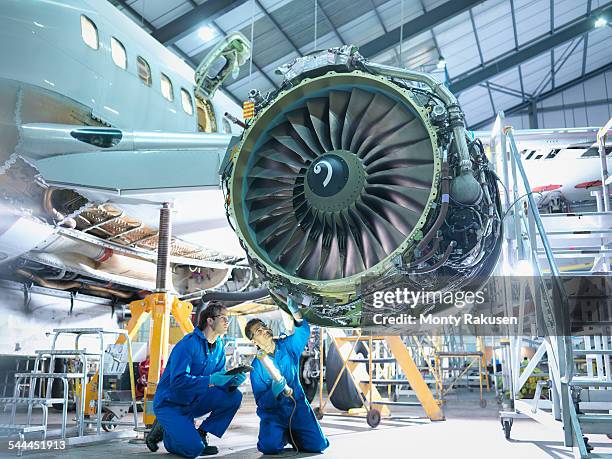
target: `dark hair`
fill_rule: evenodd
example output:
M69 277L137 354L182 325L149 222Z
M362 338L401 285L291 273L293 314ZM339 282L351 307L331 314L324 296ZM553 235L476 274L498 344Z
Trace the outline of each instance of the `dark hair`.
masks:
M203 331L206 327L208 318L213 318L220 315L223 311L227 309L225 305L218 301L212 301L209 302L206 308L201 312L198 325L198 328Z
M253 336L253 334L251 331L252 327L258 324L263 324L265 327L265 323L260 319L258 318L254 318L250 320L249 320L245 326L245 335L247 339L252 340Z

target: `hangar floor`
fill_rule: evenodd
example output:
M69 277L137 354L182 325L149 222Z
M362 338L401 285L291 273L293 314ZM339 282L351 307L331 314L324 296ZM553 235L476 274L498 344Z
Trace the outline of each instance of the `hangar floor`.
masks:
M383 420L378 428L372 429L367 426L364 418L348 417L330 413L321 421L322 428L330 440L330 447L321 455L303 454L295 455L289 448L281 457L318 457L322 459L351 459L385 457L443 457L483 459L528 458L556 458L561 459L574 457L571 449L563 446L560 427L557 431L530 420L516 420L512 429L512 440L505 440L498 417L498 406L489 394L487 407L483 409L479 407L476 393L466 393L449 397L445 410L447 421L431 423L415 407L401 411L395 410L395 414L407 418ZM253 459L263 457L255 448L258 432L258 419L255 414L253 400L246 395L244 403L223 439L213 438L211 443L219 447L218 457L229 459ZM134 443L125 439L78 447L71 447L63 451L35 452L25 452L23 457L46 458L71 458L106 459L113 457L123 457L135 459L172 458L176 456L167 453L163 447L155 454L149 452L142 443ZM612 441L602 435L590 435L590 442L598 453L612 453ZM0 457L15 457L15 452L8 452L3 448Z

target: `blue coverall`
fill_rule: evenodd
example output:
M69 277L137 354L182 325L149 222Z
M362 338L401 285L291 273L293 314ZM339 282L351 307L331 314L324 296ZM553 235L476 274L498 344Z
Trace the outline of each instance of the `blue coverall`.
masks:
M230 391L228 387L209 387L209 376L213 373L225 370L225 351L220 337L211 347L200 329L195 328L193 332L187 335L177 343L172 351L156 391L154 402L154 412L158 421L164 429L164 447L170 452L189 458L197 457L205 447L194 425L194 419L210 412L209 416L199 428L218 437L223 435L241 404L242 394L239 390Z
M296 402L296 408L292 418L291 429L295 441L300 451L309 452L320 452L329 446L329 442L323 433L299 381L299 364L301 355L310 335L310 327L304 319L300 326L296 326L294 334L275 340L276 347L272 359L289 386L293 389L293 396ZM257 414L260 418L260 426L257 447L259 451L265 454L275 454L280 452L290 440L289 429L289 421L294 405L291 399L282 395L276 400L271 389L272 380L268 373L259 360L254 358L252 373L250 373L251 383L257 406Z

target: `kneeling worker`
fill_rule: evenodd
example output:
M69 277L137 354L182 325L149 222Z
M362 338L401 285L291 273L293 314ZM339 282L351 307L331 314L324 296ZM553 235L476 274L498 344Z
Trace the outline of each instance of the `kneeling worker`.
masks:
M245 336L270 358L282 376L279 381L274 381L258 357L253 360L251 375L251 383L257 406L257 414L260 418L260 425L257 449L264 454L276 454L282 451L287 443L292 442L298 451L309 452L321 452L329 446L329 442L323 433L312 409L306 398L299 379L299 362L304 348L310 336L310 327L305 320L295 321L295 332L290 336L283 335L278 339L273 339L272 332L261 319L254 318L245 325ZM282 395L286 385L293 391L292 398Z
M166 451L186 457L192 458L202 455L212 455L218 452L217 448L208 444L207 432L219 437L223 435L241 404L242 394L237 388L246 378L245 374L229 375L225 374L225 353L221 338L227 331L229 320L226 309L222 304L211 302L203 312L197 328L178 342L172 351L156 391L154 402L155 423L146 439L146 444L151 451L156 451L158 447L157 443L163 439ZM196 430L193 420L206 414L211 413Z

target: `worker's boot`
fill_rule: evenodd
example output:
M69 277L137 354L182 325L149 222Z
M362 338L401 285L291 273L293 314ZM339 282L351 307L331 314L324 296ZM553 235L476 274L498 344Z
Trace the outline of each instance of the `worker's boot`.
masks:
M200 455L201 456L215 455L218 453L218 449L216 446L212 446L208 444L207 432L204 431L200 429L197 429L201 439L204 445L204 447Z
M155 452L159 449L158 443L162 441L164 433L163 428L156 419L152 426L150 431L145 438L145 442L150 451Z

